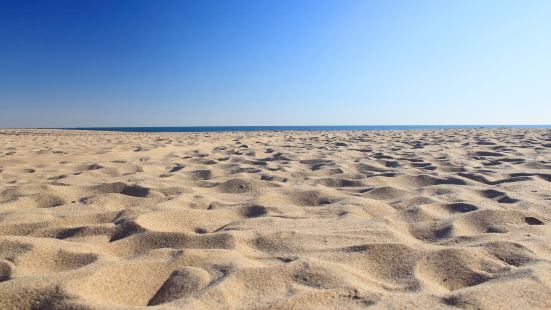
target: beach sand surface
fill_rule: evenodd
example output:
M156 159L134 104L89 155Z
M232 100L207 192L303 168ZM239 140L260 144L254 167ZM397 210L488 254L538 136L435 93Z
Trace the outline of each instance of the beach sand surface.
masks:
M0 131L0 309L272 309L373 308L468 309L551 309L551 129L460 129L409 131L268 132L188 133L136 133L16 129Z

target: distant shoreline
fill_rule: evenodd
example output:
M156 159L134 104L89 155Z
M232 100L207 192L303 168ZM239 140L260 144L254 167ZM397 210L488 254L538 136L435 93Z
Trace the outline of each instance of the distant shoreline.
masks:
M52 129L75 130L100 131L133 132L223 132L246 131L341 131L364 130L372 131L375 130L421 130L444 129L466 129L489 128L525 128L529 129L536 128L551 128L551 125L377 125L367 126L361 125L339 126L322 126L220 126L168 127L96 127L52 128Z

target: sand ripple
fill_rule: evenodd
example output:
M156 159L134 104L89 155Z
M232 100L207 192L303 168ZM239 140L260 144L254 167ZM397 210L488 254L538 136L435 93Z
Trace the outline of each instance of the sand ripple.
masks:
M544 129L466 129L458 130L358 132L143 133L110 133L46 130L0 130L0 308L41 309L109 309L154 307L163 309L240 308L363 308L369 306L385 308L451 308L486 309L551 308L551 131Z

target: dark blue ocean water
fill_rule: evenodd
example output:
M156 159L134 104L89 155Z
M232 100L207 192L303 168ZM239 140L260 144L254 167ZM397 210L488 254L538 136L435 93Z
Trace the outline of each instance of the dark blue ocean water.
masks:
M221 132L244 131L332 131L355 130L417 130L440 129L463 128L551 128L551 125L390 125L376 126L352 125L350 126L210 126L188 127L97 127L75 128L65 128L63 129L78 130L113 131L132 132Z

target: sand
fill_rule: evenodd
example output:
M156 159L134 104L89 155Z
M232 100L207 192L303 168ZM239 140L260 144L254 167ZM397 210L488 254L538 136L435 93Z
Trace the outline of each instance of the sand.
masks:
M259 309L382 308L551 309L551 129L452 129L423 131L275 132L193 133L118 133L52 130L0 130L0 308L119 309L149 307L164 309Z

